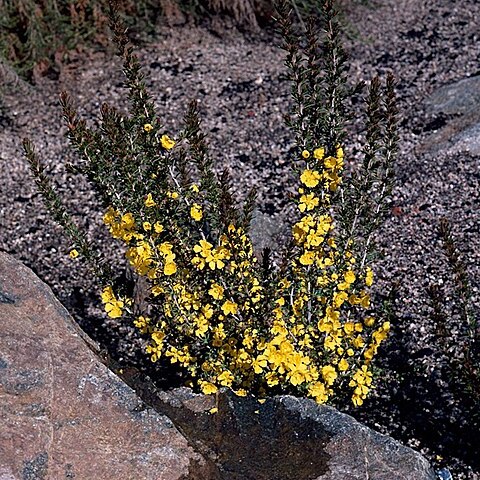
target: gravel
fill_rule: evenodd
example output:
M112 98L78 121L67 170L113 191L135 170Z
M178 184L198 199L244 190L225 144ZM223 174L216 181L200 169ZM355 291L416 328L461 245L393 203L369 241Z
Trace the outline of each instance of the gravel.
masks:
M394 333L378 364L387 371L372 399L354 416L420 450L439 465L450 468L457 478L479 479L480 467L474 444L468 438L480 438L464 418L466 411L436 378L441 357L426 291L428 284L441 283L452 299L451 275L442 253L437 225L441 216L450 219L459 250L463 252L472 284L474 305L479 305L480 226L480 157L463 141L457 149L448 148L449 129L463 112L441 112L426 100L442 87L478 74L480 3L476 0L373 0L367 5L355 5L348 14L352 80L367 80L392 70L398 80L399 107L401 111L400 152L397 160L394 207L378 238L381 255L377 263L379 292L398 282ZM165 125L175 132L191 98L197 98L213 155L220 167L229 166L240 199L254 186L260 191L257 224L273 238L285 232L289 206L287 195L292 184L287 157L294 138L282 123L289 104L289 88L278 39L269 31L242 33L232 30L216 32L189 25L173 28L159 27L159 35L139 50L145 73ZM92 51L75 54L55 78L43 78L34 86L27 85L8 72L4 79L0 107L0 160L3 174L0 191L0 248L27 264L49 285L90 334L100 339L110 336L109 347L126 359L132 354L125 347L125 336L136 345L139 341L129 326L99 320L96 291L85 267L68 259L69 246L47 215L30 178L20 145L23 136L30 136L77 219L94 237L104 238L100 226L101 214L86 182L67 173L62 164L75 158L68 146L58 100L59 91L67 89L87 120L95 124L101 103L107 101L121 108L126 107L119 61L108 52ZM462 327L453 313L447 326L453 333ZM362 134L359 122L352 124L352 138L356 143ZM470 139L479 129L471 124Z

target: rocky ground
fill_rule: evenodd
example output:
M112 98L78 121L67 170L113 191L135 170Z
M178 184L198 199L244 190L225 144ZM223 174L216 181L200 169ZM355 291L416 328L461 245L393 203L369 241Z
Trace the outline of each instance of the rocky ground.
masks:
M429 283L443 284L451 301L451 274L442 254L438 232L438 219L448 217L460 250L464 253L473 287L473 303L479 306L480 222L480 162L479 133L480 88L474 77L478 74L480 3L475 0L374 0L366 5L356 5L348 14L352 79L368 80L374 75L393 71L398 80L399 105L401 112L400 151L396 165L394 208L378 239L382 255L377 265L379 292L394 281L399 285L394 333L379 362L385 373L373 398L354 416L419 449L454 472L456 478L478 479L480 467L474 439L480 436L439 374L439 363L443 361L426 291ZM186 25L173 28L159 27L159 36L145 44L139 52L148 81L166 126L174 133L191 98L197 98L214 157L220 167L228 166L235 181L235 189L242 198L252 185L259 189L259 210L256 224L272 238L283 232L288 208L289 169L288 154L293 138L281 120L289 105L289 88L278 39L269 31L242 33L231 29L213 30ZM3 174L0 190L0 248L22 260L53 288L56 294L93 336L101 339L110 338L109 348L125 359L137 358L125 346L134 336L130 326L101 322L95 309L97 294L84 267L68 258L69 247L46 214L22 156L20 142L25 135L32 138L79 222L98 238L104 238L99 226L101 214L86 183L64 171L63 163L72 159L57 97L62 89L70 91L83 116L95 123L103 100L121 107L126 104L118 61L107 52L79 52L53 76L43 78L31 87L5 71L0 118L0 160ZM447 328L452 335L461 328L453 314ZM358 141L359 123L352 126L352 145ZM456 90L445 89L445 85L456 84Z

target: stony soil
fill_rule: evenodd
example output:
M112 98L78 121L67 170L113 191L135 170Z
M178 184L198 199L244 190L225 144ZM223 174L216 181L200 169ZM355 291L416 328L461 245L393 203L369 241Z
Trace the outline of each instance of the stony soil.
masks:
M437 221L443 216L450 218L459 249L464 252L473 286L474 305L479 305L480 223L479 158L465 152L453 154L436 142L435 131L452 118L435 115L424 100L441 86L478 74L480 3L475 0L374 0L368 5L356 5L348 14L353 80L368 80L374 75L393 71L398 79L399 106L402 114L400 151L396 167L397 176L392 214L378 237L382 255L376 267L383 292L394 280L399 286L394 334L379 363L387 369L372 400L354 415L420 450L455 473L455 478L478 479L480 468L474 440L480 433L469 424L463 404L457 402L441 378L437 382L438 362L442 362L425 288L432 283L443 283L451 299L451 275L441 252ZM285 218L289 209L287 194L290 184L288 156L293 139L281 120L289 105L289 88L278 39L269 31L241 33L231 29L217 31L186 25L173 28L160 27L158 36L139 51L148 81L166 126L174 133L191 97L199 101L212 152L221 168L228 166L235 181L235 189L242 198L253 185L259 190L258 224L274 240L286 230ZM48 218L22 158L20 139L25 136L32 138L79 222L100 240L105 238L99 226L101 214L86 182L65 172L62 164L74 158L66 140L57 95L63 89L70 91L83 116L95 123L102 101L125 107L125 95L118 61L107 52L80 52L52 78L45 77L30 87L6 71L0 115L0 160L3 174L0 190L0 248L22 260L43 278L89 333L100 340L110 339L107 346L121 359L138 359L126 345L133 343L134 333L128 325L102 322L95 307L97 295L85 268L68 258L69 245ZM352 145L362 137L360 123L352 125ZM452 334L459 330L454 314L448 327Z

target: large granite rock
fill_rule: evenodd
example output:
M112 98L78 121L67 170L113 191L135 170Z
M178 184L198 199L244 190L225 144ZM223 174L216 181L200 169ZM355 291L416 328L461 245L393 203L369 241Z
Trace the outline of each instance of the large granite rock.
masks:
M423 146L425 150L434 152L443 151L450 153L456 153L467 152L473 155L480 155L480 76L473 76L442 87L433 92L431 96L425 101L426 113L434 118L433 123L441 126L432 133Z
M436 476L426 460L419 454L388 437L380 434L361 424L351 417L328 406L320 406L311 400L285 396L274 397L261 404L253 398L243 398L224 392L212 398L197 394L186 388L165 392L156 391L138 375L125 380L135 384L141 396L157 410L166 413L180 430L204 457L212 460L219 469L213 479L226 480L435 480ZM219 410L214 414L209 413L213 407Z
M43 283L27 268L0 252L0 480L54 480L73 478L81 480L136 479L171 480L208 478L204 459L196 453L167 417L146 406L131 389L100 362L67 312Z
M389 438L377 433L330 407L317 405L311 401L286 396L272 398L261 404L252 398L242 398L226 393L208 397L192 393L188 388L167 392L159 391L133 368L124 369L121 373L124 383L101 363L95 353L97 346L82 334L48 288L29 270L0 252L0 449L0 480L77 478L83 479L278 480L434 480L435 476L424 457ZM118 368L111 359L103 358L114 371ZM218 408L218 413L211 414L212 407Z

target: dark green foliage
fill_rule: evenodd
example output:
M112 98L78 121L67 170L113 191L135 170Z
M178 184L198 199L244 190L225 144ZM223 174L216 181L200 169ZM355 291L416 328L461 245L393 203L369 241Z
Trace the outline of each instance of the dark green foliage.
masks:
M440 340L440 346L448 359L448 381L454 390L471 395L480 406L480 334L477 321L472 303L472 293L470 283L463 258L457 247L449 221L443 217L440 222L439 231L442 241L443 250L448 262L452 276L451 280L444 279L453 287L454 297L450 310L442 288L438 285L431 285L428 290ZM449 311L460 318L461 323L457 329L453 329L445 313ZM457 331L457 334L452 334L451 331Z
M278 3L279 28L284 39L283 48L286 52L286 65L290 74L294 104L291 114L286 121L296 135L299 154L304 148L309 150L319 145L324 145L328 155L334 154L338 145L343 145L347 135L346 128L350 119L350 99L363 90L363 82L349 87L347 57L342 45L342 27L334 1L328 0L324 3L324 14L321 30L323 34L319 35L318 21L312 17L307 21L305 35L299 33L292 20L290 1L284 0ZM397 133L398 115L395 96L395 81L393 75L389 74L383 87L379 78L374 78L370 85L368 95L365 101L366 107L365 143L363 149L363 161L358 172L350 171L349 185L342 193L340 218L345 235L345 245L356 236L363 264L374 252L373 235L390 211L389 199L391 195L394 174L393 159L398 149L398 138Z
M42 196L45 204L53 219L56 222L62 227L65 234L78 251L85 259L93 272L101 281L105 281L111 277L109 269L104 263L100 255L87 238L85 233L78 227L64 205L61 199L52 185L50 180L45 172L45 168L38 159L34 146L30 140L24 138L23 145L25 155L29 163L30 169L38 189Z
M345 137L345 124L347 120L346 101L361 87L349 88L347 80L347 56L343 48L341 34L342 29L333 0L324 1L324 11L320 29L316 18L310 17L307 21L305 36L294 24L289 1L283 0L278 3L278 25L284 42L282 47L286 52L285 63L290 74L294 107L287 122L296 134L300 151L304 148L311 149L314 145L325 145L328 155L334 154L338 145L342 144Z
M475 318L471 303L471 299L472 293L469 279L466 271L466 267L461 255L457 248L449 221L444 217L440 222L440 227L439 229L443 244L443 248L449 264L454 275L455 292L457 297L462 320L468 332L468 336L473 339L476 337L477 323Z
M199 186L201 191L205 192L206 199L210 205L217 205L220 203L221 195L220 185L213 171L213 160L209 154L205 133L201 130L201 124L199 116L198 105L196 101L192 101L190 104L184 119L185 126L183 135L187 141L189 146L189 151L192 161L196 168L199 175ZM218 229L222 222L218 211L213 209L207 213L210 217L209 220L213 228Z
M60 101L68 130L68 137L79 157L77 163L67 165L70 172L85 175L97 193L105 209L111 206L116 209L128 210L136 215L144 209L145 192L163 192L166 198L168 191L184 191L188 198L188 189L195 177L209 207L205 212L206 217L204 235L210 239L231 222L249 224L255 198L253 193L248 197L243 213L238 212L230 191L230 179L226 171L218 177L214 172L205 136L201 129L198 108L195 102L191 103L185 116L183 129L174 152L169 151L163 144L165 133L160 123L152 100L146 89L140 65L127 38L126 30L112 1L109 19L118 56L123 60L124 85L129 93L130 107L127 116L106 103L101 106L101 126L97 129L88 127L84 119L80 119L68 94L62 91ZM75 224L48 179L30 141L24 140L24 149L37 185L54 220L62 226L73 245L93 265L101 265L105 263L101 254L95 251L84 235ZM190 218L185 205L177 203L175 207L167 199L163 209L163 223L168 226L181 244L185 219ZM100 277L105 281L106 273L99 272ZM147 124L152 130L146 131Z

